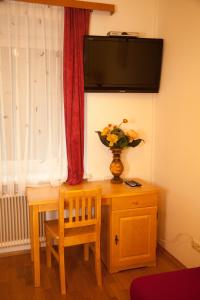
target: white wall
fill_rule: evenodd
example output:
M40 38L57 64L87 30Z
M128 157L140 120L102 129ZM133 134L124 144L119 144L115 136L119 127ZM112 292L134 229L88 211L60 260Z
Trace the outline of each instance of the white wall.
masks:
M119 124L126 117L129 121L126 128L132 128L139 132L140 136L145 139L146 143L135 148L130 148L123 151L122 158L124 166L124 171L121 177L140 177L149 181L152 179L152 149L154 133L154 104L158 95L148 94L143 94L95 93L88 93L85 98L86 102L85 112L86 126L85 149L85 171L86 175L91 175L91 179L103 179L111 176L109 166L112 159L112 154L99 140L95 130L101 130L109 123ZM116 13L111 16L105 12L93 12L91 17L90 30L90 34L99 35L106 35L108 31L129 31L138 32L145 37L152 37L155 35L157 0L114 0L107 2L116 4Z
M195 266L200 264L200 254L191 248L191 236L200 240L200 140L199 136L200 124L200 0L159 0L158 23L158 29L159 35L163 37L165 41L164 50L164 56L161 88L159 96L156 100L156 127L154 161L154 180L163 190L160 206L159 239L173 240L177 235L182 234L173 242L164 242L165 248L187 266Z

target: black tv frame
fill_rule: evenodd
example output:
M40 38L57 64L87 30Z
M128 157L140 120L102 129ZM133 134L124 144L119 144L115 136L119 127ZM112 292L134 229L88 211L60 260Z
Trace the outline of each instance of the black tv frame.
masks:
M163 43L163 39L157 38L140 38L129 36L103 36L87 35L84 39L84 75L85 73L84 80L84 88L85 92L94 93L157 93L159 92L161 72L162 62ZM141 41L146 43L153 42L157 43L160 52L160 56L158 59L157 71L158 73L156 77L156 82L154 86L153 85L149 86L118 86L120 85L115 86L114 84L109 86L98 84L91 86L93 85L88 85L86 81L86 70L89 58L88 56L87 58L88 52L88 41L96 41L100 40L107 41L112 41L113 39L116 40L123 42L131 40L132 41L136 41L136 43Z

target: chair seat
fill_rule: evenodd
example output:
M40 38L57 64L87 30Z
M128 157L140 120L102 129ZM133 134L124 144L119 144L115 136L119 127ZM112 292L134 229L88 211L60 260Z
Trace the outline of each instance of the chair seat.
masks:
M72 245L83 244L89 242L96 241L95 226L96 225L92 225L88 226L75 228L69 228L65 229L65 233L64 242L65 246ZM46 230L48 230L55 240L59 240L58 221L56 220L51 220L49 221L45 221ZM78 236L78 240L77 241L76 236Z
M200 267L197 268L186 269L170 272L141 277L133 280L131 286L130 290L131 300L200 300Z

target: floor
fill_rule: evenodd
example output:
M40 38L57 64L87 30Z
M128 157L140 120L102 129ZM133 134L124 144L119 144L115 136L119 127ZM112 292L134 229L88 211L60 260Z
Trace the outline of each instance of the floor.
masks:
M120 272L112 275L108 273L102 264L103 284L103 289L97 288L92 255L89 262L84 262L82 258L82 249L79 247L75 247L66 249L65 257L66 261L66 279L68 283L67 296L63 296L60 294L59 283L59 275L57 263L53 260L53 265L51 269L48 269L45 264L45 251L41 251L41 288L33 288L33 276L32 265L30 259L30 254L17 255L0 258L0 300L59 300L63 299L74 300L129 300L129 290L132 280L137 277L150 274L171 271L181 268L171 260L165 253L159 252L157 258L157 266L155 267L133 269Z

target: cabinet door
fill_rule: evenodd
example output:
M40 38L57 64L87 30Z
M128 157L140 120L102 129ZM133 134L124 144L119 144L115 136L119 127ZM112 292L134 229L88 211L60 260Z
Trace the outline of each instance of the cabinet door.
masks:
M111 263L113 272L116 271L133 267L149 265L147 264L155 262L156 254L156 231L157 211L157 207L146 207L148 208L129 209L131 210L114 211L112 214L112 236L111 257L112 261Z

